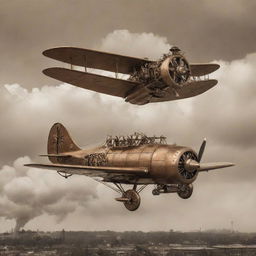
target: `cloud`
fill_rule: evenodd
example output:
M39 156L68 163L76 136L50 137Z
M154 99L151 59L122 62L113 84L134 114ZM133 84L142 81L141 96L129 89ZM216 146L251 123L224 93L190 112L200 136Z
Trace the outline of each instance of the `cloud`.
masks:
M254 109L256 109L256 105L255 100L256 92L254 76L254 71L256 67L256 53L245 56L243 60L235 60L231 62L226 62L220 61L221 69L216 75L216 77L219 81L219 85L211 92L208 97L204 97L194 105L193 111L196 119L196 124L211 133L211 135L217 139L219 143L224 144L231 145L243 148L254 147L256 146L256 138L254 135L256 128L256 122L253 121ZM218 90L219 91L218 95L214 94L214 90ZM207 112L201 111L203 109L207 110Z
M132 33L128 30L116 30L108 34L102 39L100 49L105 50L103 51L113 52L121 54L125 53L125 54L136 57L145 58L150 58L156 60L160 58L163 53L168 53L171 46L167 41L167 38L151 33Z
M62 228L77 229L155 230L172 228L186 230L200 228L229 227L231 217L239 225L238 229L250 231L256 228L251 222L254 212L254 201L255 151L256 143L254 133L255 100L254 71L256 67L256 53L229 62L219 60L221 68L215 75L219 81L217 86L204 94L191 99L140 106L134 106L125 102L121 99L95 93L65 84L54 86L45 86L29 90L19 84L7 84L0 88L0 112L1 134L0 160L2 167L0 173L0 215L6 218L20 220L21 226L30 220L25 227L48 229ZM190 146L198 150L203 138L207 137L209 141L202 161L234 161L237 167L201 174L195 184L194 195L188 201L180 200L174 195L164 195L153 197L149 188L142 194L143 198L141 209L134 213L127 212L119 203L111 199L117 195L86 177L73 177L66 180L51 172L25 168L21 165L30 161L43 161L36 156L45 152L48 133L51 125L56 122L61 122L67 127L75 141L81 146L102 142L108 134L129 134L135 131L142 131L149 135L162 134L168 136L168 142ZM165 38L149 33L139 34L123 30L111 32L101 43L101 50L120 49L120 53L139 56L142 51L149 56L160 56L164 48L168 49L169 45ZM137 47L131 50L127 47L131 42ZM246 211L248 218L243 217ZM25 155L30 157L18 158ZM118 48L122 44L124 49ZM154 44L160 45L158 49ZM56 216L51 219L49 215Z

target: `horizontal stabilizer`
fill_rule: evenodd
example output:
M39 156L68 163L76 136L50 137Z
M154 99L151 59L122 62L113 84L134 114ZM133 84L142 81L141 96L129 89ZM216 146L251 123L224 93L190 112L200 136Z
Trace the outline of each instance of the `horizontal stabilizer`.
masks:
M103 70L119 73L129 74L134 71L134 69L138 68L146 63L152 62L151 61L139 58L132 57L115 54L104 52L86 49L71 47L61 47L49 49L44 51L42 54L53 59L57 60L74 65Z
M217 169L225 168L230 167L235 165L235 164L227 162L219 162L215 163L200 163L200 167L199 167L198 171L202 172L203 171L207 171Z
M48 76L63 82L71 84L75 86L90 90L97 92L106 94L114 96L123 97L123 98L127 96L129 91L136 87L138 83L126 80L113 78L96 74L67 69L63 68L54 67L43 70L43 73Z
M25 166L38 168L41 169L45 169L52 170L69 174L73 175L73 174L90 176L91 177L109 177L109 176L113 177L117 175L134 175L143 176L147 174L148 172L147 168L143 167L117 167L95 166L90 166L76 165L54 164L25 164Z
M191 75L194 76L201 76L209 74L219 69L220 65L216 64L190 64L191 71Z
M71 157L71 155L57 154L42 154L38 156L43 157L65 157L63 158L67 157Z

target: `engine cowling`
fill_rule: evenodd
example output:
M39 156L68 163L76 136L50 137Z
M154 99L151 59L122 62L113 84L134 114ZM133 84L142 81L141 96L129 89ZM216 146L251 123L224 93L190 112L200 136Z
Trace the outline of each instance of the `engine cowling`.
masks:
M174 54L176 55L171 55L166 58L162 63L160 67L160 72L162 80L168 85L168 86L173 87L176 89L182 88L183 86L188 80L191 73L190 67L188 62L185 58L185 57L180 54Z
M195 178L198 172L198 168L196 167L194 163L198 163L197 156L193 151L186 151L179 157L178 164L178 171L179 175L183 178L187 180L190 180Z
M167 145L162 146L157 148L152 155L151 159L151 163L150 174L155 181L159 184L189 184L195 181L198 175L199 163L198 158L196 152L192 149L187 147Z

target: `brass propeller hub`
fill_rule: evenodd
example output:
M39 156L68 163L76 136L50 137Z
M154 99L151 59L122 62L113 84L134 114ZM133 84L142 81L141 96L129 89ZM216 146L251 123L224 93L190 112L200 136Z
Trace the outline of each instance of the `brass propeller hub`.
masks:
M189 172L193 172L198 169L200 168L200 164L196 161L192 159L188 159L187 161L186 159L185 165L185 169Z

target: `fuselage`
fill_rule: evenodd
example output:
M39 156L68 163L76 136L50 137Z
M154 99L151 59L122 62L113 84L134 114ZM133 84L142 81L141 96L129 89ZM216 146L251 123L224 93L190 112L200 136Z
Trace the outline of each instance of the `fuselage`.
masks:
M187 155L188 154L192 155L196 160L196 152L190 148L181 146L157 144L152 144L150 145L143 145L135 147L121 148L115 148L113 149L103 146L91 149L82 150L66 153L72 156L71 157L58 159L60 163L76 164L83 165L90 165L114 167L144 167L148 170L148 174L138 179L137 183L146 183L169 184L188 184L193 182L197 176L197 171L193 172L187 172L184 167Z

